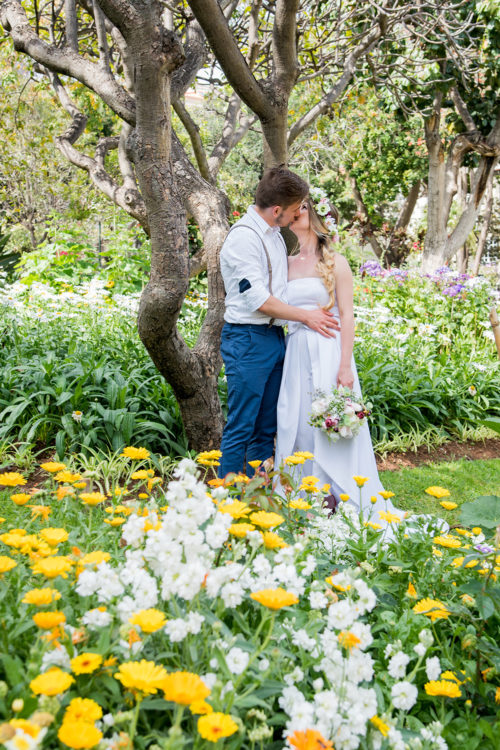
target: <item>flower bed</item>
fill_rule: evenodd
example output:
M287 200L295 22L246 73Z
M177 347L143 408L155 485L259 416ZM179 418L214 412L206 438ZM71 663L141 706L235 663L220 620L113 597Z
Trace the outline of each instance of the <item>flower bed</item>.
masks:
M290 488L285 497L276 496L266 478L235 476L229 486L216 479L201 481L218 459L217 452L199 455L199 463L183 458L167 486L155 475L146 449L129 447L115 462L114 476L83 476L74 468L52 462L42 465L48 479L35 492L23 492L25 480L18 471L0 474L4 534L0 534L0 614L3 630L0 737L7 748L62 747L81 748L201 748L215 745L230 748L396 748L494 748L500 698L498 634L500 591L495 579L500 569L499 538L494 539L498 498L476 505L483 528L449 527L442 519L391 514L356 516L347 500L333 517L321 505L328 488L319 489L313 477L297 486L292 469L304 458L295 454L281 483ZM445 508L455 507L445 488L429 487L427 493Z

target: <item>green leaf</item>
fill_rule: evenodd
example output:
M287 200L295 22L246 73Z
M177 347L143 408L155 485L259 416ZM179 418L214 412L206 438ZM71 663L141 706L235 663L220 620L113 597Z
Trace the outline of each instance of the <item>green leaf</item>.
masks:
M485 420L480 420L480 424L481 424L494 431L500 434L500 418L494 417L490 417Z
M500 525L500 497L491 495L493 496L482 496L477 498L471 502L465 503L461 506L460 513L460 522L466 526L471 527L476 526L485 527L488 529L493 529Z

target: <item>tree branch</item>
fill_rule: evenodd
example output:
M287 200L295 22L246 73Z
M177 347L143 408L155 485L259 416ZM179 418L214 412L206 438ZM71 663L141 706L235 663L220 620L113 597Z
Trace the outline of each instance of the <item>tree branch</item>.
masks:
M300 0L277 0L272 38L272 53L276 74L272 84L288 95L293 87L298 75L298 69L296 39L296 16Z
M451 90L451 97L454 104L457 112L461 118L465 125L468 131L477 131L477 128L473 119L468 110L466 105L459 92L455 85Z
M180 100L173 101L173 108L181 121L189 136L198 167L203 178L209 182L213 181L211 177L208 163L205 151L199 130L199 126L194 121L184 105Z

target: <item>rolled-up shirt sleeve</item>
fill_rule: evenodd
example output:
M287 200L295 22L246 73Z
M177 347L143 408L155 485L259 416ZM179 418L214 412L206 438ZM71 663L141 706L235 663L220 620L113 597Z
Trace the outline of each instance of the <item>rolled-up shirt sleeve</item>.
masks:
M227 238L222 248L220 257L221 269L228 297L236 295L250 313L258 310L261 306L270 296L267 260L259 237L253 232L248 231L243 227L240 229L236 228Z

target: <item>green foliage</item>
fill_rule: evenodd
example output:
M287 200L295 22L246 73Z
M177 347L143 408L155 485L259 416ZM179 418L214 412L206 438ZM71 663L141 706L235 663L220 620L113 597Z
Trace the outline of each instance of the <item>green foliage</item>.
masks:
M500 497L491 495L492 496L484 496L476 498L473 503L466 503L461 506L460 518L460 522L467 526L473 526L484 527L488 529L493 530L500 525Z

